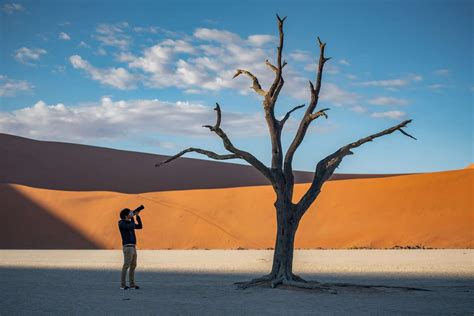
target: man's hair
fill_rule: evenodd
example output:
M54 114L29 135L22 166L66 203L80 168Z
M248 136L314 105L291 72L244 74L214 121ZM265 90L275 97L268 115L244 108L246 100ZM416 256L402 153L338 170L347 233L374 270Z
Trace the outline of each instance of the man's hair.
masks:
M123 209L120 213L120 217L121 219L125 219L127 215L131 212L131 210L127 208Z

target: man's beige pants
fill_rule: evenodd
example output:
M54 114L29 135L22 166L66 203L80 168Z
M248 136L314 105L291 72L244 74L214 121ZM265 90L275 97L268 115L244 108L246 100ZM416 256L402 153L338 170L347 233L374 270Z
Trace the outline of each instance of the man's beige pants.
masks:
M124 287L126 286L126 277L127 269L129 269L129 277L130 287L136 286L135 285L135 277L134 279L136 264L137 266L137 254L136 247L126 246L123 247L124 258L124 262L121 275L121 286Z

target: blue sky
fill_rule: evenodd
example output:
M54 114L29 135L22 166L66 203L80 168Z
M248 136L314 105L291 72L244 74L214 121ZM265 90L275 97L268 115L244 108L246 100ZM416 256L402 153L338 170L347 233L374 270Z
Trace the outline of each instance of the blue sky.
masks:
M409 117L414 120L406 130L419 139L415 141L398 133L381 138L356 150L356 154L345 159L337 172L369 173L422 172L462 168L473 162L473 119L472 35L473 1L261 1L256 4L252 1L0 1L1 34L0 61L0 132L44 140L56 140L171 155L189 146L225 153L219 138L200 126L215 123L214 102L220 102L223 112L223 127L236 145L253 153L264 162L270 162L270 147L260 99L250 88L250 83L245 77L231 78L237 68L247 69L257 75L265 88L272 79L272 73L264 64L265 59L274 60L277 35L275 13L286 16L284 57L289 63L284 74L286 81L276 112L282 116L295 105L309 102L308 79L315 80L315 65L319 52L316 36L327 42L326 55L334 58L327 64L319 107L330 107L329 119L316 120L295 157L294 168L313 171L317 161L345 144L394 125ZM284 132L283 143L287 146L293 137L300 116L296 113Z

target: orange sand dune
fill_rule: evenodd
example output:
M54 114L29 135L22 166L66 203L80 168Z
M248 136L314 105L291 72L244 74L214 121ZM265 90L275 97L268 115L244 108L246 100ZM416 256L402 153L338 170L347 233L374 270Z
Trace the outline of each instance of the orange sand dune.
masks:
M275 220L273 207L274 194L270 186L159 192L140 194L126 194L110 192L76 192L40 189L20 185L0 184L0 213L7 218L6 229L0 230L1 248L98 248L115 249L120 248L120 243L117 222L120 209L144 204L146 208L142 214L145 229L137 232L139 247L143 249L184 249L203 248L218 249L243 248L266 249L274 246ZM455 171L381 178L333 181L326 183L320 196L302 220L297 236L296 248L350 248L355 247L388 248L399 246L416 246L440 248L474 248L474 226L473 197L474 169L464 169ZM296 195L301 196L308 185L302 184L296 187Z

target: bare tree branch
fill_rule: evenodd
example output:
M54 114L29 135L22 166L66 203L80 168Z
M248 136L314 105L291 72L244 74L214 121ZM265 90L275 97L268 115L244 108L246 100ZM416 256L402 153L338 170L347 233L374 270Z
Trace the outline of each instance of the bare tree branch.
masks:
M220 160L234 159L239 158L244 160L254 167L271 182L273 181L273 176L268 168L263 163L250 153L246 151L236 148L232 143L224 131L220 127L221 120L221 116L222 116L220 107L218 103L216 103L216 107L214 109L217 115L216 123L214 126L208 125L202 126L210 129L210 131L214 132L222 139L225 149L232 153L227 155L220 155L213 152L197 148L189 148L184 150L172 157L156 165L159 166L169 162L189 152L195 152L203 154L213 159Z
M192 152L196 152L207 156L210 158L217 160L224 160L241 158L241 157L235 154L220 155L210 151L198 148L188 148L173 156L161 162L156 164L155 167L160 167L160 166L170 162L182 156L187 153Z
M282 53L283 49L284 39L283 25L286 17L282 18L277 14L277 18L279 33L279 45L277 48L277 66L272 68L276 68L276 75L274 81L271 86L268 92L268 96L272 99L270 103L273 108L279 93L284 83L282 79L282 68L286 65L286 61L282 62Z
M313 94L314 90L314 86L311 80L309 80L310 90L311 94Z
M281 128L283 128L283 126L285 123L289 118L292 112L293 112L301 108L305 107L305 104L301 104L303 105L296 106L291 110L287 112L283 119L280 122Z
M268 67L273 71L276 73L278 71L277 67L276 67L272 64L270 63L268 59L265 61L265 62Z
M216 112L217 117L216 119L216 123L214 126L208 125L203 125L203 127L211 129L209 130L213 132L214 132L218 129L220 129L221 119L221 112L220 107L218 103L216 103L216 107L214 109Z
M324 116L327 120L328 116L325 112L326 111L331 110L328 108L324 108L326 109L322 109L315 113L309 115L310 120L312 121L316 119L321 116Z
M415 140L417 140L416 138L406 132L402 129L400 127L399 131L406 136L411 138Z
M351 150L358 147L379 137L390 134L398 130L407 136L416 139L401 129L409 124L413 120L405 120L399 124L375 134L366 137L342 147L332 154L321 160L317 165L311 186L297 204L299 215L302 216L317 197L324 182L330 178L345 156L354 154Z
M263 101L263 105L265 112L265 117L269 131L272 147L272 163L271 167L275 179L278 179L278 186L281 186L283 182L282 165L283 157L281 141L281 123L275 118L274 107L279 94L284 84L284 80L282 76L282 68L286 65L286 61L282 61L282 54L284 38L283 25L285 18L280 18L277 14L277 18L279 33L279 45L277 48L277 65L275 66L267 60L266 63L276 74L273 82Z
M237 148L234 146L224 131L220 128L221 116L222 116L220 107L218 103L216 103L216 107L214 109L216 112L217 117L216 124L213 126L207 125L203 127L208 128L215 133L222 139L225 149L234 154L238 155L242 159L246 161L254 167L264 175L267 179L271 181L273 180L273 176L267 167L259 160L255 156L248 152Z
M275 72L275 74L278 70L278 68L274 66L274 65L270 63L268 59L266 60L265 61L266 65L271 68L271 70ZM282 66L283 69L287 64L286 60L284 60Z
M284 85L284 81L285 82L282 75L280 75L280 81L276 88L276 89L272 97L273 101L272 100L273 105L275 104L281 90ZM283 65L285 65L284 63Z
M317 38L320 49L320 52L317 75L315 87L311 81L309 81L311 96L311 100L301 121L296 134L286 153L284 160L284 175L288 188L292 187L294 183L292 164L293 158L296 151L302 142L305 136L310 123L319 116L323 115L327 118L326 109L320 111L313 114L319 100L319 96L322 82L322 76L325 63L331 58L326 58L324 55L326 44L321 41L319 37Z
M248 76L252 79L253 83L252 87L256 93L265 97L267 94L267 92L263 90L256 76L253 75L253 74L246 70L237 69L236 73L234 74L233 79L237 77L241 74L244 74Z
M312 89L312 101L309 106L306 113L309 114L313 112L317 105L319 98L320 91L322 83L322 76L324 68L325 63L331 59L332 58L326 58L324 55L326 44L321 41L319 37L317 37L318 42L320 49L320 55L318 65L317 76L316 81L316 85L314 89Z

